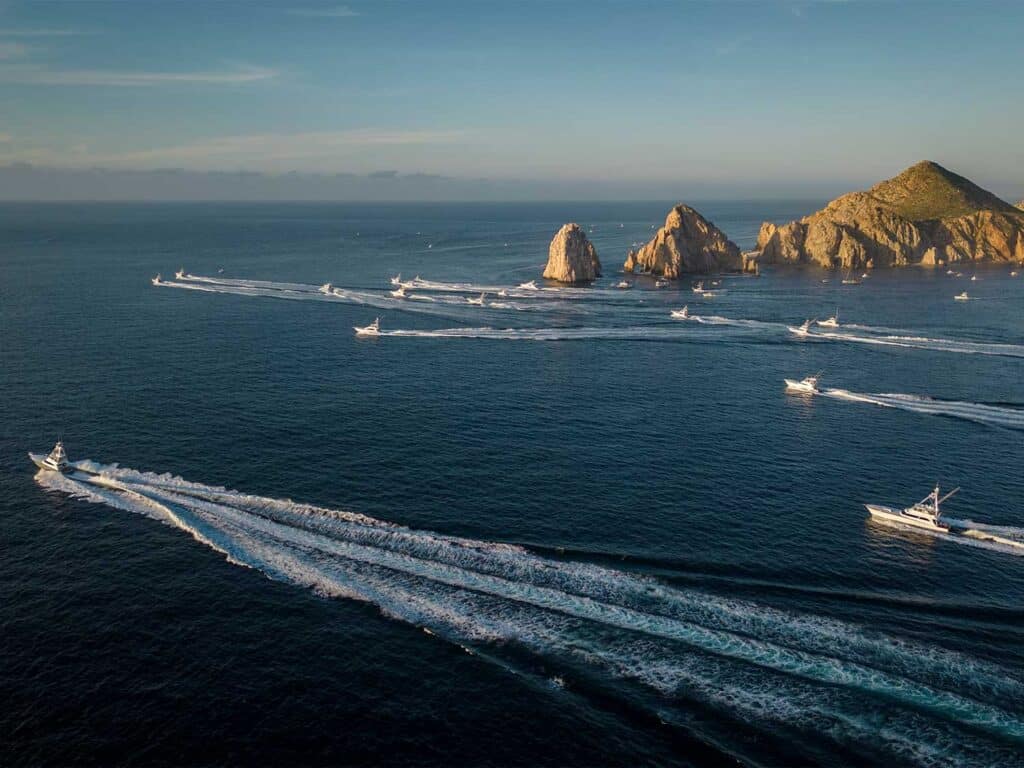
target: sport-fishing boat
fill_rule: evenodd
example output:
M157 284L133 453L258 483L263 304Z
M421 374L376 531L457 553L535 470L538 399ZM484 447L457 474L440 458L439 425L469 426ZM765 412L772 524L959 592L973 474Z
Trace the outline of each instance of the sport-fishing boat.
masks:
M535 280L533 280L523 283L518 286L519 289L530 290L538 290L538 286Z
M407 298L406 290L406 286L400 284L398 288L389 292L391 296L397 298Z
M29 453L29 457L40 469L48 471L67 472L74 470L67 458L62 441L58 441L50 453L44 457L41 455Z
M688 306L684 306L682 309L676 310L672 310L670 314L672 318L677 319L689 319L690 317L688 310Z
M662 288L667 287L671 285L671 281L664 278L660 278L655 281L655 288Z
M324 284L318 289L321 294L329 295L333 292L333 288L332 284L328 282Z
M354 327L355 335L360 336L380 336L380 321L378 316L370 325L363 327Z
M155 277L151 279L151 283L155 286L162 285L162 278L160 272Z
M389 278L390 283L393 285L398 286L402 284L401 277L400 273Z
M834 328L839 326L839 320L838 322L839 314L837 307L835 315L830 317L825 320L817 320L816 323L819 326L826 327L830 327Z
M176 271L175 276L176 279L180 280L184 279L185 275L183 267Z
M716 292L710 291L705 290L700 294L702 298L713 298L716 296Z
M484 306L486 294L482 292L479 297L473 298L467 297L467 303L471 305L478 306Z
M784 379L786 386L786 391L804 394L817 394L817 384L821 374L819 373L812 376L809 376L801 380Z
M1016 270L1014 270L1010 272L1010 276L1013 277L1019 276L1018 275L1018 271Z
M615 287L618 289L629 289L633 286L629 282L625 281L620 281Z
M970 299L969 294L965 291L961 292L961 293L954 296L954 299L960 301L966 301Z
M704 285L703 281L698 281L692 288L692 292L700 294L705 292Z
M959 487L941 497L939 485L936 485L932 492L922 500L907 508L899 509L880 505L870 504L864 504L872 517L938 532L948 532L950 528L940 520L941 513L940 505L960 490Z
M804 323L797 327L791 326L787 327L789 331L798 336L809 336L811 326L813 321L809 319L804 321Z
M977 277L976 275L972 275L970 279L972 281L977 281Z

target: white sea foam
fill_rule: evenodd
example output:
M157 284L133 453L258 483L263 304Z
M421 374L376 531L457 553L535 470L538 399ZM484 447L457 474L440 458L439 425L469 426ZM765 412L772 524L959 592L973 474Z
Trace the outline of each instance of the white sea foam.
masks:
M844 389L830 388L820 392L823 396L844 400L903 410L921 414L945 416L973 421L978 423L1015 429L1024 429L1024 409L987 405L969 402L935 399L920 395L893 393L856 393Z
M867 335L863 336L847 333L812 331L799 338L805 339L852 342L866 344L959 353L1016 357L1024 357L1024 346L1015 344L998 343L898 335Z
M1024 694L1024 683L1006 668L964 655L866 631L845 622L807 614L795 614L702 591L675 589L656 581L591 564L548 559L517 546L414 530L354 513L250 495L177 478L81 461L82 471L69 477L41 471L36 480L46 487L157 519L182 529L235 562L322 593L372 602L389 616L423 626L453 642L516 643L546 657L570 657L590 663L595 670L640 683L663 696L695 696L742 716L759 714L815 731L841 726L844 738L875 739L901 754L920 741L914 730L900 728L900 717L928 717L930 722L961 725L1001 738L1024 742L1024 722L1013 711ZM878 697L892 713L884 739L875 724L856 722L841 696Z

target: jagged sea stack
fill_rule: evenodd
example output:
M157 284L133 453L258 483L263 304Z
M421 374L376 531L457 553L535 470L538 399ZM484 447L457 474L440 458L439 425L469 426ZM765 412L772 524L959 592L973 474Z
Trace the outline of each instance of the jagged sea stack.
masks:
M543 274L544 278L567 283L583 283L590 282L601 275L601 265L594 247L578 224L568 222L555 235L549 247L549 258Z
M1024 258L1024 212L932 161L923 161L864 192L851 192L832 201L823 210L779 227L769 221L762 224L757 243L762 263L807 263L829 268L855 269L919 264L928 266L964 261L1018 261Z
M645 272L670 278L677 278L686 273L707 274L717 272L740 271L743 264L739 247L727 238L725 234L694 209L680 203L669 212L664 227L659 230L653 239L637 251L630 251L624 266L625 271L634 272L639 268Z

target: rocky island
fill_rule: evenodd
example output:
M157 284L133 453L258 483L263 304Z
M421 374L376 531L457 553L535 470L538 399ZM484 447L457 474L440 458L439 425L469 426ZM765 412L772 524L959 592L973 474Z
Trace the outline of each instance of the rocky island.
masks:
M543 274L543 278L568 283L583 283L590 282L601 275L601 265L594 247L577 223L568 223L561 227L552 240L549 249L549 258Z
M739 247L712 223L706 220L697 210L681 203L670 210L664 225L648 243L638 250L629 252L623 268L627 272L641 271L674 279L686 273L705 274L728 271L739 271L745 265Z
M848 193L832 201L823 209L800 220L780 226L768 221L761 225L757 246L762 264L812 264L827 268L854 269L922 264L932 266L964 261L1024 261L1024 209L1010 204L960 176L931 161L923 161L865 191Z

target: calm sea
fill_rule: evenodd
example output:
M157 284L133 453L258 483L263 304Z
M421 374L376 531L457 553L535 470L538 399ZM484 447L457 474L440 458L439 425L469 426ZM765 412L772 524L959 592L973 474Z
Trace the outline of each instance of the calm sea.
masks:
M627 247L649 238L670 205L664 203L473 205L2 205L0 216L0 764L543 766L760 764L1017 765L1024 763L1024 281L1002 267L875 274L853 286L811 269L723 279L712 298L638 277L631 291L614 289ZM515 287L539 277L551 234L572 219L589 229L606 273L592 290L538 291ZM935 484L963 489L946 504L951 534L916 533L870 522L863 502L904 506L925 496ZM815 210L821 202L697 204L742 247L751 247L762 218L783 221ZM59 436L82 470L69 478L37 476L25 453L48 451ZM786 327L839 311L840 326L799 340ZM787 396L782 381L822 371L820 396ZM435 283L394 300L388 278L398 273ZM357 339L351 330L380 316L383 337ZM685 304L697 321L668 316ZM483 308L465 301L487 290Z

